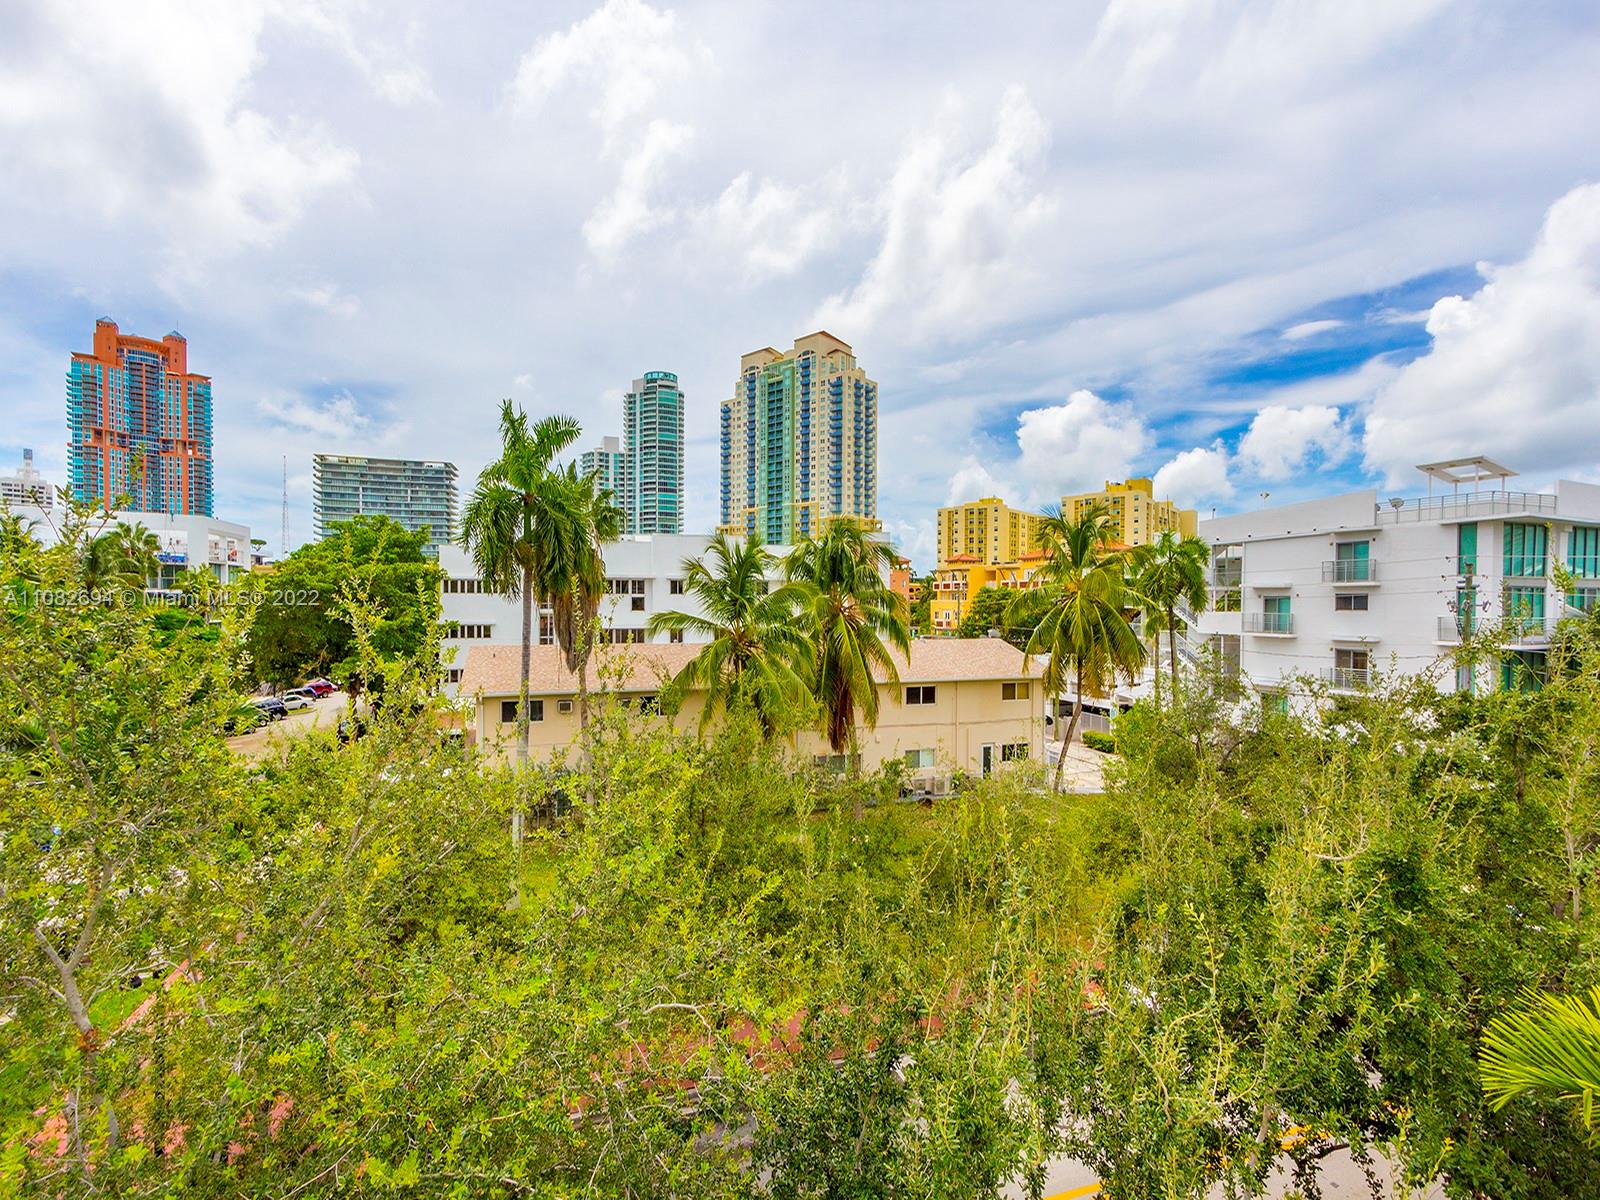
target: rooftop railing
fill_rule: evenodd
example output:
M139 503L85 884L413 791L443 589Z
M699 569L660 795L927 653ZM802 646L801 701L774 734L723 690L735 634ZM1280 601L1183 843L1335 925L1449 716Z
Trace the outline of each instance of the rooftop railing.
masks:
M1551 514L1557 513L1557 498L1554 494L1510 491L1497 491L1445 496L1406 499L1399 506L1379 505L1376 511L1376 523L1381 525L1445 520L1525 512Z

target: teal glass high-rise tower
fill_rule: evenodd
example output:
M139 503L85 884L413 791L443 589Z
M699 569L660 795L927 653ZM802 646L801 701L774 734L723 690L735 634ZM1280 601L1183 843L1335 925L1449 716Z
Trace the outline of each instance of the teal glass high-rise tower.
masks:
M620 502L627 519L627 532L638 534L679 534L683 528L684 436L684 399L676 373L654 370L635 380L624 398L624 463Z

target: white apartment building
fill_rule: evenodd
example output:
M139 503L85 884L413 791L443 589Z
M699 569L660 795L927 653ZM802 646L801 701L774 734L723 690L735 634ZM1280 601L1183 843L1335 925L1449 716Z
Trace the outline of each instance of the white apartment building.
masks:
M251 532L249 526L198 514L176 514L161 512L115 511L103 517L106 531L121 523L143 527L156 537L159 574L148 581L150 591L172 590L178 577L192 568L206 569L222 583L233 583L250 570L252 559ZM34 536L47 545L54 544L60 537L58 525L67 518L65 513L36 506L18 505L11 509L29 525ZM103 518L94 517L96 529Z
M54 490L35 468L32 449L24 447L21 465L16 472L0 476L0 505L13 506L31 506L47 510L54 505Z
M1197 532L1212 545L1211 607L1196 623L1193 641L1209 640L1267 702L1286 711L1295 701L1295 677L1308 676L1339 692L1361 689L1378 673L1416 674L1434 668L1442 689L1479 691L1521 684L1543 668L1554 623L1564 615L1600 603L1600 485L1562 480L1549 493L1510 491L1505 484L1516 473L1482 457L1421 465L1429 490L1425 497L1384 499L1373 489L1203 521ZM1499 629L1495 660L1457 667L1446 662L1464 634ZM1575 577L1571 590L1558 588L1551 565L1560 564Z
M664 633L649 639L645 627L652 613L675 610L701 615L699 603L684 589L684 560L701 558L711 541L710 535L652 534L626 536L602 547L609 593L599 611L602 641L610 643L668 642L674 640ZM486 592L466 549L455 544L440 547L439 563L443 571L442 617L449 633L442 643L446 694L454 695L471 647L493 644L521 644L521 604L498 594ZM554 644L550 615L547 609L539 617L539 644ZM780 559L790 548L775 545L768 549ZM775 572L767 581L773 587L781 580Z

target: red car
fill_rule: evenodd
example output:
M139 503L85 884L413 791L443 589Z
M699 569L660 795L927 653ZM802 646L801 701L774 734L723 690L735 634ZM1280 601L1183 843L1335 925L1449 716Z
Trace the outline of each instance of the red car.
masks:
M313 691L318 698L337 690L334 684L325 679L320 678L309 681L303 686L307 689Z

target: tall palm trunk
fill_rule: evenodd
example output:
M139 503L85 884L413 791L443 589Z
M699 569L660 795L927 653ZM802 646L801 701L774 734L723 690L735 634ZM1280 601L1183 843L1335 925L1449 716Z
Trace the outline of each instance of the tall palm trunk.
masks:
M1176 641L1177 634L1175 609L1169 605L1166 613L1167 621L1167 631L1169 642L1169 651L1172 679L1172 692L1174 704L1177 702L1179 685L1178 660Z
M512 844L519 849L522 841L527 787L527 762L529 755L529 699L533 618L533 583L531 566L524 566L522 573L521 599L522 607L522 632L519 671L519 700L517 714L517 749L518 781L512 821Z
M1075 695L1072 714L1063 732L1060 751L1053 786L1055 791L1061 790L1065 762L1072 738L1082 712L1082 668L1080 663L1075 666Z

